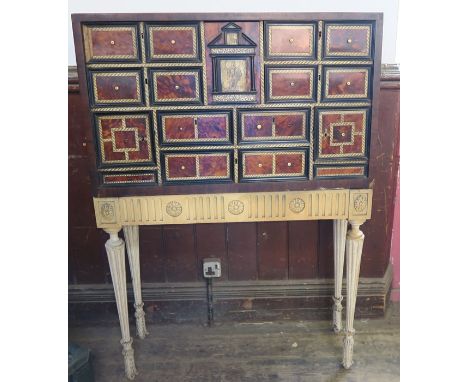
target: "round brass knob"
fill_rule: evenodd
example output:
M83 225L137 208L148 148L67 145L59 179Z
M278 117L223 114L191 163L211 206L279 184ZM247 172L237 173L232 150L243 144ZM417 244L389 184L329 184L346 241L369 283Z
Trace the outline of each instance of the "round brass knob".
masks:
M344 131L343 133L342 131L341 136L344 137L345 135Z
M259 124L255 127L259 130L262 129L262 125L260 124Z
M290 85L292 87L296 86L295 85L295 82L291 82Z
M258 163L258 167L262 167L262 163Z
M182 165L180 168L182 169L180 170L185 170L185 166Z
M181 88L180 87L179 85L175 85L175 89L177 90Z
M348 44L352 43L352 39L350 38L348 38L347 41Z
M175 40L171 40L171 44L173 45L177 42Z
M110 43L111 45L115 45L115 41L113 40L111 40Z
M349 81L345 84L348 86L352 85L351 84L351 82Z
M290 163L289 161L287 164L288 167L291 167L292 165L291 161Z
M118 91L119 90L119 86L114 86L114 90Z
M183 127L179 127L179 131L183 131Z
M291 44L295 41L294 40L293 38L290 38L289 41Z

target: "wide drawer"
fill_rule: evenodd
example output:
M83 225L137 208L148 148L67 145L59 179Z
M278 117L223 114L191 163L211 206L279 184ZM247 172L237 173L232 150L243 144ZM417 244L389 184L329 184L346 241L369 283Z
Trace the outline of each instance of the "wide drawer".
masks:
M200 61L200 31L198 23L184 23L182 24L146 24L146 32L148 44L147 55L148 61L160 62L165 61L187 61L196 62Z
M318 126L316 137L316 158L330 158L357 157L366 158L368 149L368 131L369 108L350 109L329 109L321 108L316 111L317 122L316 126Z
M102 185L115 186L135 185L142 184L142 185L155 184L157 183L157 178L156 173L152 172L115 172L111 172L102 174Z
M241 160L241 179L245 181L258 179L269 178L280 180L294 178L306 178L307 170L307 149L300 150L293 149L291 150L276 151L270 150L242 151L240 156Z
M371 58L372 25L370 24L334 23L325 23L324 54L324 58Z
M151 93L152 97L152 102L155 104L178 104L182 103L189 104L202 104L201 79L201 68L184 68L182 69L155 69L150 71L150 77L152 81L152 89Z
M154 159L152 151L151 134L152 125L150 115L146 113L122 114L117 115L101 114L96 114L95 119L96 133L99 149L99 156L101 165L124 164L154 164Z
M240 132L239 140L242 144L244 142L261 141L299 141L308 142L308 137L310 114L310 109L265 110L238 110L238 120L240 124L239 134Z
M88 63L97 62L119 61L126 62L140 62L140 57L139 30L137 24L114 24L110 25L101 25L97 26L87 25L83 27L85 58Z
M198 181L230 181L232 177L232 151L219 152L189 152L181 153L167 152L163 153L164 173L164 181L169 182Z
M315 165L314 174L314 178L325 178L329 179L338 178L347 178L362 177L367 176L367 164L347 164L345 165Z
M158 112L158 123L160 134L160 140L163 145L186 144L220 144L232 142L231 124L232 118L232 112L225 110L215 110L217 111L189 112Z
M122 71L89 71L90 85L91 92L90 96L91 102L93 106L101 106L118 104L122 104L139 106L143 104L144 100L142 86L143 78L141 70L133 70L131 71L126 70Z
M265 33L266 37L265 42L265 59L279 59L283 60L288 59L316 59L316 32L317 28L316 23L295 23L283 22L279 23L265 22Z
M315 93L316 73L317 75L316 66L304 67L279 67L265 66L266 83L265 92L266 92L265 97L266 102L314 102L316 97Z
M346 100L368 100L370 97L370 77L371 67L354 67L350 68L346 67L324 67L323 72L323 77L326 85L323 88L323 101Z

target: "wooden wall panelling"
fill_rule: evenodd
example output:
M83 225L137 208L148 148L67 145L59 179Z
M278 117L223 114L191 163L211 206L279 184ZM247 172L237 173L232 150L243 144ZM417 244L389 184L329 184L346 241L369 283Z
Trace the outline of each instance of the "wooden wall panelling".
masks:
M262 222L257 224L257 247L258 275L260 280L283 279L288 279L288 226L287 222Z
M256 253L257 231L257 223L231 223L227 225L227 238L228 274L228 279L232 281L237 280L257 280L257 258Z
M290 221L288 224L288 251L289 255L288 272L288 279L309 279L317 276L318 268L318 239L319 235L318 226L318 221Z

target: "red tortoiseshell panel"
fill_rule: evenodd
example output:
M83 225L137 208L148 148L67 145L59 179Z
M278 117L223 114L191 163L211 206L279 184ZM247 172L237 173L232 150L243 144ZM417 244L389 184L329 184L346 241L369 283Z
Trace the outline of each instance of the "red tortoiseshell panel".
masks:
M199 175L202 177L228 177L228 155L215 155L213 154L207 155L199 154Z
M167 162L167 177L170 181L171 179L184 178L191 178L197 176L196 161L196 155L191 156L185 155L178 156L174 155L166 158Z
M225 116L201 116L197 118L198 139L221 139L228 140L227 128L228 130L227 121Z
M117 73L93 73L94 100L96 104L110 102L116 103L135 102L141 102L141 93L139 81L139 74L137 73L128 74L115 72Z
M269 25L268 28L269 37L268 46L268 55L281 57L284 56L292 57L297 56L302 58L307 57L313 57L313 53L314 39L313 35L314 27L312 24L308 25L301 25L298 24L294 25Z
M337 98L349 98L354 97L359 98L363 98L367 97L367 82L368 72L366 69L360 70L352 70L346 71L342 69L336 71L332 69L327 71L326 79L328 84L326 87L327 91L325 95L326 97Z
M316 177L324 177L345 176L357 176L364 175L364 166L358 166L356 167L318 167L316 170Z
M244 161L244 175L248 176L253 175L273 175L273 162L274 158L273 154L245 154Z
M273 116L268 115L243 115L243 121L244 137L250 138L253 137L272 137Z
M123 174L107 175L107 174L103 176L103 184L114 184L137 183L151 183L156 181L155 174Z
M371 27L370 25L350 25L339 24L335 25L326 25L326 35L325 56L331 56L335 57L340 56L353 56L362 57L370 55Z
M196 29L193 25L189 27L185 26L178 27L174 26L167 27L163 26L159 26L155 27L151 27L150 32L152 35L152 58L195 58L197 54L196 40Z
M271 84L272 90L272 97L294 96L307 97L311 97L311 88L310 75L307 73L298 72L296 73L281 72L277 73L272 73L272 80Z
M303 167L304 169L303 162L304 158L303 154L289 153L285 154L277 153L276 156L276 174L280 175L285 174L298 173L303 174L304 172Z
M171 73L157 72L154 73L155 99L156 102L178 102L193 101L200 102L199 72L180 72L169 72Z
M136 26L118 26L112 27L106 26L98 27L85 27L85 36L86 40L85 47L87 60L133 60L138 57L137 44L137 30Z
M194 119L191 117L165 117L163 126L165 135L165 139L170 140L193 139L195 138L195 128Z
M303 115L295 114L286 114L282 115L276 115L275 118L276 136L287 137L303 137L305 134L305 120Z

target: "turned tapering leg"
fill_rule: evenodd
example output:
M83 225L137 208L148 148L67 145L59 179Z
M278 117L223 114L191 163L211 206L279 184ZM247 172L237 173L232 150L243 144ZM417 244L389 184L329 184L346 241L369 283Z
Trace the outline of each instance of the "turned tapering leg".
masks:
M343 301L342 290L343 274L345 251L346 234L348 222L347 220L334 220L333 223L334 245L334 268L335 284L333 302L334 300L333 313L333 328L336 334L342 330L342 299Z
M346 280L347 290L346 313L346 325L344 342L343 365L347 370L352 366L353 362L354 329L353 327L356 301L362 251L364 239L364 234L359 228L365 221L356 221L350 220L351 228L348 232L346 238Z
M135 314L137 330L137 334L139 338L144 339L147 334L149 334L146 328L145 321L145 314L143 308L143 304L141 290L140 267L139 244L139 226L125 226L123 227L128 256L132 280L133 289L135 302L134 306L136 310Z
M134 360L134 351L131 344L133 340L130 336L128 314L125 264L125 245L123 240L118 237L118 233L121 228L118 227L114 228L106 228L105 230L110 236L105 245L109 263L116 301L119 318L122 337L121 342L123 349L122 353L124 357L125 371L127 378L133 380L137 372Z

